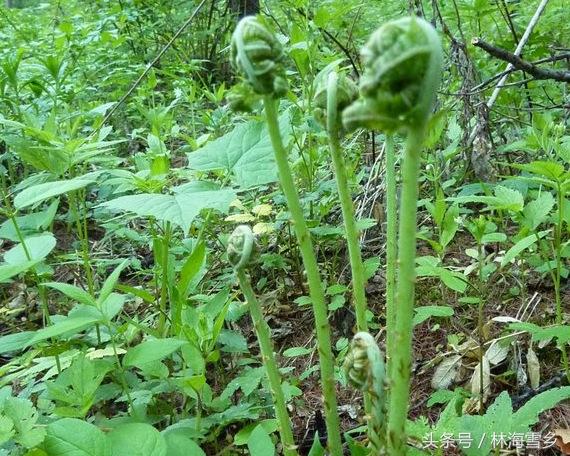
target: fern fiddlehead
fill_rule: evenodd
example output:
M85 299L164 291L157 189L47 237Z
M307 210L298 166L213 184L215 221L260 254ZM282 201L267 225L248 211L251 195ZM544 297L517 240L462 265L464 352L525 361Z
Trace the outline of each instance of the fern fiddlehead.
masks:
M354 387L360 390L370 398L370 409L367 416L368 424L368 435L370 444L371 454L379 456L386 453L385 417L386 413L386 375L383 355L373 337L368 332L359 332L354 336L343 366L348 380Z
M340 425L337 408L334 370L335 360L333 356L327 305L310 233L305 220L303 210L288 161L288 155L279 129L278 114L278 100L288 90L282 63L283 51L275 36L264 27L260 20L254 17L246 17L240 21L232 38L232 52L234 65L243 75L245 80L257 94L262 95L266 122L273 149L281 185L293 222L293 226L307 275L314 316L319 356L328 442L328 448L332 456L342 456L342 445L340 435Z
M281 377L274 354L269 327L265 321L261 307L252 288L250 281L245 272L252 258L255 248L255 238L250 226L240 225L233 232L228 241L227 252L228 259L234 269L238 279L240 287L247 301L248 306L254 325L274 404L276 417L279 424L279 432L285 456L298 456L296 448L290 419L287 409L284 395L281 384Z
M277 39L260 21L257 17L249 16L240 20L232 36L231 47L231 55L232 61L237 70L244 76L247 82L258 95L271 95L278 99L287 92L288 86L282 62L284 58L283 48Z
M416 239L416 223L420 153L425 134L426 125L432 110L437 89L441 81L442 65L442 52L440 39L431 25L421 18L408 17L386 23L374 32L362 51L365 70L360 82L361 98L343 111L343 123L348 130L360 127L381 130L389 134L402 130L408 135L402 165L402 185L398 242L398 279L394 299L388 292L387 319L387 355L390 389L387 434L388 453L392 456L406 455L406 439L405 432L411 365L412 324L414 303Z
M407 17L388 22L375 31L361 51L362 58L365 69L360 81L360 90L362 97L343 112L343 122L348 130L361 127L393 132L403 129L416 129L421 124L425 124L430 114L441 77L442 54L440 40L432 26L424 20L416 17Z

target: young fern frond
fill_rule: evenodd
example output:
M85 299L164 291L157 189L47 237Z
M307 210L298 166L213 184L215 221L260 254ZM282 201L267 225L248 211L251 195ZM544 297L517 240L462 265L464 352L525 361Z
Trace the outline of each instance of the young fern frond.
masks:
M283 52L277 40L256 17L246 17L240 21L232 38L232 54L235 67L242 72L245 80L257 94L262 95L267 126L274 153L280 181L293 221L293 225L301 253L307 276L314 315L321 374L328 442L328 446L331 456L342 456L342 446L335 388L335 360L333 355L327 305L318 265L310 234L304 216L303 210L289 164L287 151L282 141L278 119L278 99L286 93L287 86L282 65Z
M361 127L389 132L394 132L404 129L416 129L421 124L425 124L431 112L436 93L441 77L442 55L440 39L431 25L424 20L416 17L407 17L388 22L375 31L361 51L361 54L365 69L360 81L361 98L343 112L343 122L346 128L350 130Z
M370 409L367 416L368 424L368 435L370 444L371 454L378 456L386 454L386 435L385 430L386 424L385 420L386 410L386 374L385 365L382 353L373 337L368 332L359 332L353 338L350 349L345 359L344 368L347 378L352 385L360 390L370 398Z
M290 419L287 409L284 395L281 384L281 376L274 355L269 326L264 319L261 307L255 295L245 271L252 258L254 252L255 242L254 234L248 225L240 225L234 231L228 240L227 252L228 258L237 276L242 291L247 301L248 306L254 325L274 404L276 417L279 424L279 431L283 448L284 456L298 456L296 448Z
M366 316L367 303L365 293L365 276L354 210L348 179L346 162L340 143L342 126L340 116L340 112L356 98L357 94L356 85L344 75L333 70L320 73L317 77L317 88L315 96L316 115L318 119L322 121L328 132L329 147L332 159L342 212L347 242L352 275L353 297L358 331L366 331L368 326Z
M246 81L252 88L254 92L260 95L271 95L276 98L280 98L287 92L288 86L287 81L282 63L284 56L283 48L277 39L260 21L257 17L249 16L240 20L232 36L231 47L231 54L232 62L236 68L244 77Z
M388 453L393 456L406 455L406 442L405 427L409 397L412 345L412 324L414 303L416 239L416 223L420 153L425 134L425 130L441 79L442 67L442 52L440 39L431 25L421 18L408 17L386 23L375 31L361 52L365 68L360 84L361 98L346 109L343 114L343 123L348 130L360 127L382 130L389 134L402 130L408 135L402 166L402 183L398 245L398 280L393 311L388 323L395 326L386 330L390 333L387 357L390 376L390 400L387 435Z

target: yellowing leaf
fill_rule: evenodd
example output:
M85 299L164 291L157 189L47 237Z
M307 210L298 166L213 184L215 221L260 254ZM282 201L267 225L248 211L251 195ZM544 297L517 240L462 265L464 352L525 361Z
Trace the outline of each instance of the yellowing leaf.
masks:
M229 222L244 223L250 222L255 220L255 217L250 214L243 213L241 214L234 214L226 217L225 220Z
M260 223L255 224L252 229L254 234L259 235L266 234L270 233L274 231L274 225L271 223L260 222Z
M490 364L488 359L483 355L482 363L478 363L474 371L471 381L471 392L475 395L480 397L481 391L483 394L483 402L486 402L489 396L490 392L491 377L490 374ZM482 366L482 385L481 382L481 364Z
M252 210L253 213L261 217L270 215L272 211L272 206L268 204L262 204L255 206Z
M235 198L230 204L230 207L234 207L239 209L245 212L247 209L239 198Z
M112 346L107 347L102 349L94 349L86 353L86 357L91 360L96 359L115 356L115 353ZM119 356L126 353L125 349L117 347L116 351Z
M536 354L531 346L530 346L527 353L527 370L531 388L535 389L539 387L540 383L540 365L539 360Z

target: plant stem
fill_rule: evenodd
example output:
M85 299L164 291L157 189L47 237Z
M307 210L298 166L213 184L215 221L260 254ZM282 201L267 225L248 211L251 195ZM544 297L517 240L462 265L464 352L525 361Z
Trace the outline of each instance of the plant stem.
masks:
M275 414L279 423L281 441L283 445L283 451L285 456L297 456L293 434L284 396L281 384L281 378L274 355L269 327L264 319L260 304L256 298L248 277L243 269L236 270L236 272L241 289L246 299L256 332L259 343L263 364L265 368L273 399L275 410Z
M352 275L353 297L358 332L368 330L366 315L367 303L365 292L365 277L359 241L359 234L356 223L352 198L349 189L346 164L340 146L340 139L337 98L337 84L338 76L336 72L331 72L328 79L327 96L327 126L331 156L335 171L336 180L344 223Z
M398 280L396 298L398 305L398 311L395 317L395 328L392 347L393 352L389 358L392 363L390 385L391 389L388 422L388 453L392 456L401 456L406 454L406 439L405 429L409 400L412 351L412 324L414 308L416 233L416 223L420 153L424 135L425 124L409 130L402 166L402 184L400 214L400 224L398 244Z
M158 326L158 331L161 336L165 338L166 324L167 306L169 286L168 270L169 260L169 247L171 232L171 227L170 222L166 222L166 223L162 240L161 274L161 289L159 306L160 310Z
M325 418L328 437L328 448L331 456L343 456L335 387L334 364L335 364L331 345L330 326L328 320L328 311L325 300L324 292L310 234L305 221L300 201L288 162L287 153L283 144L279 129L277 109L277 103L269 96L264 96L264 103L268 130L273 147L280 180L294 224L294 228L306 271L310 292L315 322L318 348L320 359L321 380L324 399Z
M394 146L394 139L392 134L386 134L385 141L386 173L386 283L386 343L388 356L392 356L394 349L394 337L396 312L395 305L396 271L397 257L397 209L396 186L396 169L395 171L396 160ZM389 358L387 360L388 378L391 378L391 368L392 364Z
M556 306L556 322L559 326L563 324L563 315L561 297L561 281L562 259L562 235L564 219L564 210L565 202L564 193L561 185L558 183L557 191L558 218L555 233L555 245L556 267L556 271L554 283ZM568 381L570 381L570 369L566 347L562 346L561 348L563 364Z

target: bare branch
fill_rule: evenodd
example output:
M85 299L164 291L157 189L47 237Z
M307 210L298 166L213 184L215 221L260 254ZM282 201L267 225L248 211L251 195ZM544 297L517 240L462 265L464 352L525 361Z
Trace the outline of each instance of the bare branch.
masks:
M473 45L482 49L486 52L494 57L498 58L511 64L515 69L524 71L532 76L536 79L550 79L562 82L570 82L570 71L543 69L523 59L518 56L484 41L479 38L473 38L472 43Z

